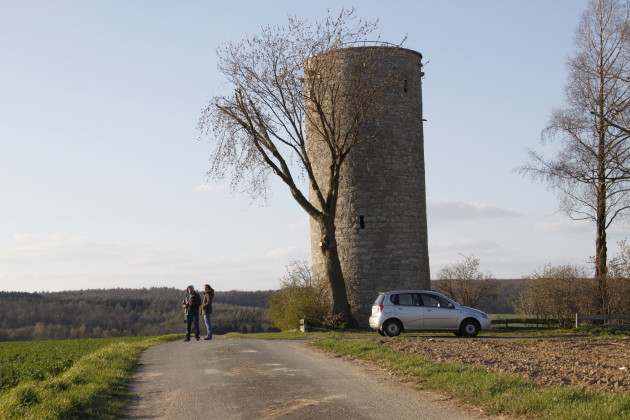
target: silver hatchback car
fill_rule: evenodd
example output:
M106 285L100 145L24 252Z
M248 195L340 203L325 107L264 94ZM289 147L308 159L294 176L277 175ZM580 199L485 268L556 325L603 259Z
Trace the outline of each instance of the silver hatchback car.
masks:
M480 331L490 330L491 321L486 313L478 310L461 305L449 298L436 292L420 290L404 290L400 291L381 292L377 297L372 307L372 314L369 319L370 327L376 330L380 335L392 337L399 335L403 331L449 331L458 336L475 337Z

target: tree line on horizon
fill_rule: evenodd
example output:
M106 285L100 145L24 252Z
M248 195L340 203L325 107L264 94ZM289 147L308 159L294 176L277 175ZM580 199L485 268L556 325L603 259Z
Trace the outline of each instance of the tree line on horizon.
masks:
M0 291L0 341L17 340L67 339L159 335L184 332L184 318L181 303L183 291L173 288L127 289L108 289L33 293ZM479 258L462 255L462 260L443 267L431 283L431 289L443 293L464 305L474 307L490 314L519 314L543 320L554 320L568 327L575 313L599 313L591 298L596 292L596 280L586 267L570 266L547 266L519 280L501 280L479 270ZM325 308L321 301L324 292L315 288L312 282L309 264L305 261L295 261L288 265L279 290L215 292L213 304L213 332L220 335L229 332L251 333L295 329L302 317L314 322L321 317L322 325L326 325ZM609 283L612 287L606 301L606 313L628 313L630 309L630 245L622 240L620 254L611 259Z
M111 289L32 293L18 292L0 292L0 341L19 340L98 338L159 335L185 332L184 313L180 303L183 297L183 291L173 288L127 289ZM261 332L276 331L267 319L266 306L273 291L236 291L216 292L213 304L213 330L217 335L229 332ZM202 321L199 328L204 329Z

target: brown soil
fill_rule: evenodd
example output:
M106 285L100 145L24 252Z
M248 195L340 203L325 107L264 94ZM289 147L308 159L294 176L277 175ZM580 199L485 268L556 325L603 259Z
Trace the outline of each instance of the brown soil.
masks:
M623 394L630 394L630 338L576 338L510 339L477 338L471 339L426 338L410 338L399 340L381 339L385 343L396 350L441 362L460 362L464 364L482 366L491 371L506 372L522 375L539 384L573 386L591 390Z

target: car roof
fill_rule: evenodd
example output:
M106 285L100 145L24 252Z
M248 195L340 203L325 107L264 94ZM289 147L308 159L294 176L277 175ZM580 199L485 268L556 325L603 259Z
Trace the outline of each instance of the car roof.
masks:
M395 291L391 291L379 292L382 293L388 294L399 293L424 293L441 294L439 293L434 291L426 290L393 290Z

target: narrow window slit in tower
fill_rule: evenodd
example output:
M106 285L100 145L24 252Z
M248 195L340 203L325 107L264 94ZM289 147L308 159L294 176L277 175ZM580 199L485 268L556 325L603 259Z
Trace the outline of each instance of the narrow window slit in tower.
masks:
M407 79L404 79L404 91L405 93L408 92L408 84Z
M365 225L364 216L359 216L360 228L363 229L365 228Z

